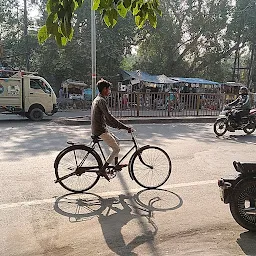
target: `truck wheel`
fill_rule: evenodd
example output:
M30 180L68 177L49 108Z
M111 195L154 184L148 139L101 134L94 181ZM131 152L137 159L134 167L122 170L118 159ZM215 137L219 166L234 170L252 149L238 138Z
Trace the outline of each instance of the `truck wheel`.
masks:
M29 119L33 121L39 121L43 119L43 115L44 115L43 111L39 108L33 108L29 113Z

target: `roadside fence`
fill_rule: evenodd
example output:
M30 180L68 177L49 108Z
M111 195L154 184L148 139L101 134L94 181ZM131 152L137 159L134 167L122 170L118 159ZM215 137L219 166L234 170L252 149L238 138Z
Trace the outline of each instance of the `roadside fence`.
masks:
M166 93L153 93L133 92L135 93L117 92L112 92L110 98L109 96L108 102L110 109L113 114L118 117L160 117L183 116L215 116L219 114L220 109L222 109L224 100L223 95L219 94L203 93L205 94L191 93L178 93L174 94Z
M224 105L230 102L236 98L237 95L221 93L179 93L157 92L130 92L132 93L112 91L110 96L107 98L109 108L115 117L151 117L194 116L217 116L222 109ZM91 101L84 100L58 99L59 110L79 109L84 110L89 110L91 106ZM254 94L250 94L251 106L255 107L256 98Z
M58 109L61 111L71 110L74 109L87 110L91 108L91 101L79 99L60 98L59 98L57 99Z

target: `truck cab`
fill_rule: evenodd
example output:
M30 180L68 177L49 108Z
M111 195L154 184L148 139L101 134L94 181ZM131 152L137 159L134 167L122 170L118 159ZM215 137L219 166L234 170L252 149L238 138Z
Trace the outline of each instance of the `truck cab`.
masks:
M9 77L1 78L0 76L0 108L5 111L5 113L19 114L20 115L25 116L31 120L35 121L39 121L43 119L44 114L48 115L52 115L57 112L57 103L56 96L52 88L48 82L44 78L30 73L30 74L19 72Z

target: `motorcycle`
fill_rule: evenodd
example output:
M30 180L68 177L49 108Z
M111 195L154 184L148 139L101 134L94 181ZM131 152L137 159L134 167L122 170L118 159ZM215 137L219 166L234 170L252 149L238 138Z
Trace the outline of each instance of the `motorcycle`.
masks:
M231 213L236 222L241 226L246 229L250 231L256 231L256 163L242 163L234 161L233 163L235 170L239 173L236 177L230 178L222 178L218 181L218 185L220 189L220 195L221 199L225 204L229 204Z
M243 116L240 124L239 125L232 114L232 110L235 109L226 105L221 112L218 117L214 124L214 131L217 136L221 136L225 134L228 131L233 132L236 130L243 130L246 134L250 134L254 132L256 128L256 117L255 119L256 113L256 109L251 109L248 115L249 116Z

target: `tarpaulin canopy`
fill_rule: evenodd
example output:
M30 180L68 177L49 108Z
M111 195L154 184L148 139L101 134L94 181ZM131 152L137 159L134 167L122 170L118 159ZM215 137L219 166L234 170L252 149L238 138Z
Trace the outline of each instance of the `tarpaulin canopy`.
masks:
M70 79L65 80L67 81L62 82L62 85L67 86L75 86L80 87L87 88L90 86L86 84L82 81L77 81Z
M235 82L227 82L223 84L221 85L223 86L227 86L236 87L240 87L247 86L241 83Z
M216 85L220 85L220 83L216 82L203 79L199 78L190 78L174 77L170 77L168 78L176 80L177 83L184 83L199 84L203 84Z
M161 75L151 75L145 72L139 71L141 70L133 71L126 71L122 70L121 72L123 77L124 82L126 80L136 79L135 80L141 81L158 84L170 84L177 83L177 81L171 78L169 78L163 74Z

